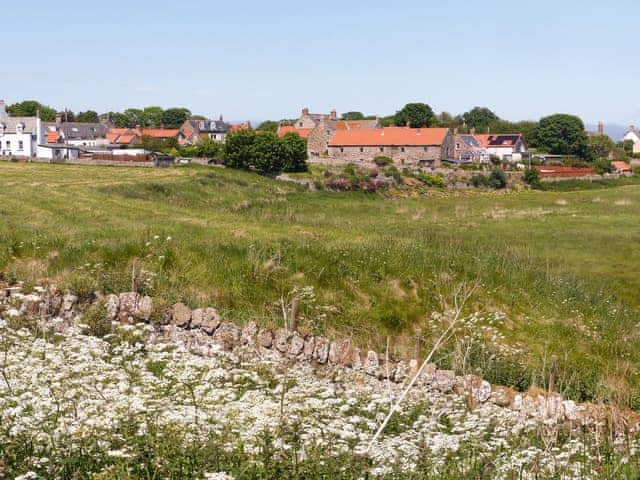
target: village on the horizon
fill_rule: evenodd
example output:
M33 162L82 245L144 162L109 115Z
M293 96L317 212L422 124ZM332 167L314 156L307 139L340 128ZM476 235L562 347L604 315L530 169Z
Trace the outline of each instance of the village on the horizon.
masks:
M442 166L470 165L489 165L498 161L515 169L524 169L534 158L537 164L558 164L570 156L531 148L522 132L492 132L488 123L482 132L463 123L459 127L425 126L413 126L410 121L399 124L391 124L376 116L366 117L354 111L340 117L335 109L328 113L310 113L309 108L302 108L298 119L280 121L270 129L280 137L290 134L297 134L306 141L308 162L332 165L367 165L384 156L398 166L436 169ZM43 121L39 110L32 116L14 116L8 113L4 100L0 100L0 157L19 159L55 161L103 158L105 154L120 157L146 155L150 153L148 139L155 141L154 146L161 145L179 148L201 144L208 141L223 144L229 135L239 131L254 129L250 122L233 123L225 122L222 115L216 120L198 116L187 115L181 125L168 128L163 125L146 127L141 125L116 126L111 114L94 115L98 121L69 121L66 111L57 113L54 121ZM627 149L629 160L619 158L610 150L606 155L611 164L610 173L630 175L640 153L640 132L632 125L617 146ZM588 138L600 137L611 140L606 134L603 122L599 122L597 131L584 131ZM257 131L266 130L265 125L277 122L265 122L257 127ZM476 107L476 110L491 112L485 108Z

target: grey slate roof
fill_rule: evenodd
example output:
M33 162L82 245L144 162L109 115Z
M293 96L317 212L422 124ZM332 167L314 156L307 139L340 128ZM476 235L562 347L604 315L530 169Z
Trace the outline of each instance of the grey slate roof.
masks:
M21 123L24 125L23 132L28 133L37 134L37 117L7 117L1 120L0 119L0 124L4 125L5 133L16 133L16 129L17 125Z
M228 124L221 120L190 120L189 122L193 128L202 133L224 133L228 132L229 128Z
M61 131L67 139L72 140L92 139L106 136L108 129L105 125L98 123L91 123L69 122L59 124L50 122L44 123L46 131L53 131L54 127L57 131Z

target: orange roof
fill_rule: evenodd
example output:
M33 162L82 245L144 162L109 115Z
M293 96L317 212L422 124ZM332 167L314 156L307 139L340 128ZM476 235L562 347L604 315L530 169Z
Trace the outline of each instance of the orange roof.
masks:
M623 161L612 161L612 166L616 169L623 171L632 171L631 166L627 163Z
M141 133L144 136L148 136L156 138L170 138L175 137L179 134L179 129L164 129L143 129Z
M47 143L57 143L61 136L60 132L56 131L48 131L47 134Z
M242 130L246 130L250 129L250 124L247 122L243 122L245 123L236 124L232 124L230 127L230 131L234 132L237 131Z
M285 125L283 126L279 126L277 132L278 136L283 136L288 133L298 133L301 137L306 139L314 128L297 128L291 125Z
M336 130L328 146L416 146L441 145L449 132L448 128L418 128L396 127L384 127L386 128L351 130Z
M106 137L109 142L114 143L117 138L121 135L127 132L130 129L124 128L112 128L107 132Z
M124 135L120 135L117 139L117 143L122 144L129 144L138 136L134 134L122 134Z
M474 134L476 138L484 148L514 147L518 141L518 140L522 139L522 135L518 134Z

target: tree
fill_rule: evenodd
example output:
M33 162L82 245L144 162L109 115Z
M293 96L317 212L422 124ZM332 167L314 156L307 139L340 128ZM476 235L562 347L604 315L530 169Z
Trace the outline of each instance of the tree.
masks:
M226 137L224 149L225 162L228 167L240 169L246 169L251 166L253 159L253 149L257 134L251 130L240 130L238 131L229 133Z
M395 115L394 124L400 126L409 126L415 128L431 127L435 120L435 115L432 109L429 105L422 103L411 103L406 105L399 111Z
M489 109L485 107L475 107L471 110L463 114L463 118L466 124L470 128L474 128L480 132L486 132L492 122L499 120L499 117Z
M167 128L179 128L191 115L190 109L182 108L171 108L164 111L162 115L162 124Z
M505 120L498 120L491 122L490 127L491 133L516 134L520 134L523 136L528 147L535 147L535 132L539 122L531 121L525 121L513 122Z
M497 168L492 170L489 176L489 185L495 189L504 189L507 184L506 173L501 169Z
M255 135L253 147L253 156L251 166L261 173L276 173L282 171L284 167L284 162L286 154L284 146L276 134L269 132L264 132Z
M146 127L159 127L162 123L164 110L158 106L150 106L145 108L142 112L142 125Z
M55 121L56 115L56 110L37 101L33 100L25 100L25 101L13 104L7 107L7 111L10 115L14 116L35 117L39 111L41 121L51 122Z
M589 154L588 156L592 159L607 159L614 149L615 148L615 144L608 135L596 135L588 138L588 150Z
M534 169L525 170L523 178L524 182L534 189L541 189L542 187L538 170Z
M581 119L576 116L565 114L556 114L541 119L535 133L535 140L538 148L545 150L552 154L561 155L574 155L583 158L587 157L587 136L584 125Z
M284 154L283 171L286 172L300 172L308 170L306 162L307 158L307 141L295 132L291 132L286 134L279 140L283 147Z
M279 126L279 122L270 120L269 120L262 122L257 128L258 131L271 132L277 132Z
M213 140L209 138L205 138L201 143L196 146L196 155L199 157L211 159L216 159L220 157L222 153L223 148L221 143Z
M364 114L361 112L353 111L351 112L347 112L342 115L342 120L350 121L357 120L364 120L365 118Z
M135 108L130 108L123 111L125 125L123 126L131 128L139 126L143 126L144 122L144 117L143 110Z
M85 112L79 112L76 116L76 122L85 123L99 123L99 118L98 113L92 110L89 110Z

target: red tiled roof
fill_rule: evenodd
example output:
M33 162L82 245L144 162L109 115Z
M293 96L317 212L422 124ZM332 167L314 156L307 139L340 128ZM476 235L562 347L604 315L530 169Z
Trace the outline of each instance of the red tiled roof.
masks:
M473 136L475 136L484 148L514 147L517 143L522 137L520 134L477 134Z
M631 166L627 163L623 161L612 161L612 166L616 169L623 171L632 171Z
M60 132L56 131L48 131L47 134L47 143L57 143L59 140L61 136Z
M347 120L349 121L342 120L338 120L333 123L334 128L337 130L349 130L366 129L370 129L377 128L378 122L377 120Z
M351 130L336 130L328 146L425 146L442 145L449 131L447 128L418 128L396 127L384 127L386 128Z
M178 133L179 133L179 129L164 129L144 129L140 132L142 136L147 136L157 138L168 138L177 137Z
M127 132L130 129L124 128L110 128L106 135L107 140L111 143L114 143L117 138L121 135Z
M285 125L283 126L279 126L277 132L278 136L283 136L288 133L298 133L301 137L306 139L314 128L297 128L291 125Z
M230 130L231 132L235 132L241 130L247 130L250 128L250 124L248 122L244 122L244 123L237 124L233 124L230 126Z
M137 135L133 134L124 134L117 137L116 141L117 143L122 144L130 144L136 137L137 139Z

